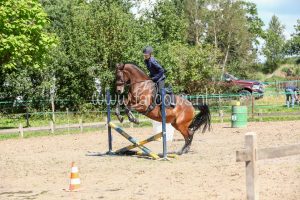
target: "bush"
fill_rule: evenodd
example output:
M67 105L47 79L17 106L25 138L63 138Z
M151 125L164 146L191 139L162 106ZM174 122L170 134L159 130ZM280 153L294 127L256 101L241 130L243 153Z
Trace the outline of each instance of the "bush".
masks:
M286 78L277 76L273 76L264 80L266 81L264 82L271 82L278 81L282 81L286 80Z
M217 80L220 76L220 68L218 67L216 58L210 53L213 51L213 47L211 45L203 46L191 46L179 43L167 43L157 48L160 53L158 59L167 71L167 83L172 85L175 93L184 93L193 94L206 92L206 87L213 76Z
M252 80L263 81L265 81L266 76L264 76L266 75L261 72L256 72L258 73L254 73L250 75L249 76L248 78Z

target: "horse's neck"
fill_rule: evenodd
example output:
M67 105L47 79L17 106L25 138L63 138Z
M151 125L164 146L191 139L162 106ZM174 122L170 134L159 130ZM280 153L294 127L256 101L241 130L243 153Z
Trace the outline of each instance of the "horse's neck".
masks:
M151 95L154 88L154 85L152 81L150 81L150 78L142 71L136 67L131 66L133 67L128 67L126 70L130 78L130 92L133 98L138 99L140 99L136 97L139 97L145 93L147 90L147 94L150 93ZM136 103L138 103L137 101Z
M141 82L149 79L149 77L142 71L132 65L132 66L127 68L126 70L128 73L130 78L130 82L133 83Z

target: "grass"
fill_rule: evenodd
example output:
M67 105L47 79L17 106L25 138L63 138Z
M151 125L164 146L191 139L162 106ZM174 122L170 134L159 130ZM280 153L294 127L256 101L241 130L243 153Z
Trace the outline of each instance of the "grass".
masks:
M68 130L64 129L58 129L60 130L55 130L54 134L49 131L34 131L24 132L23 138L30 138L34 137L51 136L61 135L76 134L81 134L80 129L72 129ZM128 123L124 123L123 122L122 127L127 128L132 127L130 126L137 127L149 127L153 124L150 122L140 122L140 124L139 125L135 125ZM21 138L19 133L15 133L11 134L0 134L0 140L15 139ZM98 128L84 128L84 133L93 133L96 131L106 131L106 127L102 126L104 127ZM120 123L115 123L120 126L122 124Z
M44 136L51 136L60 135L75 134L79 134L80 132L80 130L74 129L70 129L70 131L66 130L57 130L53 133L52 133L49 131L40 131L28 132L24 132L23 138L39 137ZM6 134L0 135L0 140L12 139L16 139L21 138L19 134L18 133L14 133L12 134ZM87 128L83 130L85 133L89 133L89 132L98 130L100 129L92 128Z
M260 117L256 115L252 118L252 105L251 101L245 101L240 103L243 105L248 105L248 121L277 121L300 120L300 115L291 115L281 116L278 114L285 113L300 113L300 105L296 105L294 109L285 107L285 95L282 93L276 93L276 91L269 89L271 90L266 90L265 96L261 99L255 101L254 113L270 114L271 113L279 116L268 116ZM66 124L70 123L71 124L79 123L79 120L82 119L83 123L92 122L104 122L106 116L105 112L101 112L95 113L96 112L79 114L70 113L68 114L60 112L61 113L56 113L56 125ZM231 117L231 104L230 100L221 102L220 108L216 102L209 102L212 115L213 115L212 120L213 123L220 123L220 117L218 117L219 110L223 110L224 116L224 122L230 123ZM0 130L10 128L17 128L21 122L24 128L26 125L26 120L23 113L16 115L10 115L0 116ZM49 133L49 131L31 132L24 132L24 138L58 135L73 134L79 134L81 130L71 129L73 131L63 130L56 130L54 134ZM49 126L49 121L51 121L51 114L44 114L38 113L36 114L32 114L30 118L30 124L32 127L45 126ZM10 134L0 135L0 140L3 140L15 138L20 138L19 134L15 133L16 134ZM150 121L148 122L141 122L139 126L134 125L134 127L149 127L152 125ZM84 128L84 132L96 131L97 130L103 130L98 128ZM122 124L123 128L127 128L132 125L128 124ZM138 119L145 119L146 117L142 115L138 115ZM117 120L115 115L112 113L112 120Z
M53 134L49 131L40 131L28 132L24 132L24 138L40 137L47 136L65 135L70 134L79 134L81 130L77 129L72 129L68 130L64 129L65 130L56 130ZM262 117L256 116L252 119L250 112L248 115L248 122L257 122L261 121L261 118L263 122L270 121L283 121L300 120L300 115L292 116L270 116ZM135 125L128 123L123 123L122 126L120 122L115 124L120 125L125 128L130 128L131 126L136 127L151 127L152 123L149 121L144 122L144 121L139 124L140 125ZM0 135L0 141L2 140L13 139L17 139L21 138L19 134L18 133L15 133L11 134L6 134ZM96 131L106 131L106 129L104 126L100 128L84 128L84 133L93 133ZM227 113L227 116L223 118L223 122L231 124L231 120L230 113ZM213 117L212 119L212 123L220 123L220 118L218 117ZM282 108L278 110L287 110L283 108Z
M83 114L71 114L67 115L66 113L57 112L59 113L55 113L55 121L57 125L68 124L68 123L73 124L79 123L79 120L82 119L83 123L88 122L98 122L103 120L104 118L104 114L97 114L93 113ZM10 128L17 128L21 122L24 128L26 125L26 115L24 114L13 114L15 115L10 114L10 115L0 116L1 121L0 122L0 129L5 127ZM46 114L35 113L31 113L30 116L29 120L30 126L34 127L43 126L49 126L50 121L52 121L52 115Z

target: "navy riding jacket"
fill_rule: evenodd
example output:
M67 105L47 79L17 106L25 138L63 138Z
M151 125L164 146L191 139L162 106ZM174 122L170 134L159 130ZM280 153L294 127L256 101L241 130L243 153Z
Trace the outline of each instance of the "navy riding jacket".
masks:
M165 79L164 70L160 64L156 61L154 57L150 57L149 59L144 61L146 65L148 70L149 70L151 79L155 82L158 82L164 79Z

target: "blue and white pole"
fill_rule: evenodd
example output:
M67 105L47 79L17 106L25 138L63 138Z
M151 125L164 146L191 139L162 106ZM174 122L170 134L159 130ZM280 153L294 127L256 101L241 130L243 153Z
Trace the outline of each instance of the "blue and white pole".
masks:
M109 149L108 153L112 153L112 141L111 126L110 128L109 124L111 120L111 109L110 104L111 106L111 101L110 92L108 88L106 91L106 95L107 111L107 118L108 134L108 145Z
M163 159L166 160L167 158L167 150L166 133L166 118L165 101L165 97L166 93L165 88L162 88L161 95L162 95L161 98L161 105L162 121L162 125L163 141Z

